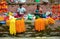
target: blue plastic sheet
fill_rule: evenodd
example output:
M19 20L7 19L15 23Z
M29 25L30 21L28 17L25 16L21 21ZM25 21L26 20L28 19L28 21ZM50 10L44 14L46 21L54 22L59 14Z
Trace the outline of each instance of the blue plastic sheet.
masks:
M6 21L1 21L0 24L6 24Z

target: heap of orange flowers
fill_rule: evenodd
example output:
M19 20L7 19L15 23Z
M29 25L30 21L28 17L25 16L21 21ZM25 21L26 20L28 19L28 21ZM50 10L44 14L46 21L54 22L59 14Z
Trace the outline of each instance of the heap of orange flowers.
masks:
M8 8L6 0L1 0L0 3L0 13L2 13L7 12L7 8Z

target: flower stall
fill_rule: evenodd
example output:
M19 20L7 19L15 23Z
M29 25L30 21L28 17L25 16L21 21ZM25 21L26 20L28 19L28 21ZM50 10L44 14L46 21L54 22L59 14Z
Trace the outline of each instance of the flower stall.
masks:
M56 28L56 26L58 27L57 25L59 25L60 26L60 24L58 22L57 25L56 25L56 21L60 21L60 14L59 13L60 13L59 9L60 9L60 5L54 5L51 7L52 11L51 12L52 12L52 17L50 13L46 11L50 11L48 10L49 7L48 6L46 7L45 5L42 5L43 4L37 3L40 2L40 0L35 0L35 2L31 3L29 2L29 3L21 3L21 4L23 4L23 7L26 8L26 12L23 14L23 16L21 17L19 16L19 14L18 14L17 9L19 6L18 6L20 3L14 3L14 1L13 0L10 0L12 2L8 4L6 1L6 0L3 0L0 2L0 24L2 24L2 25L0 25L0 27L2 27L3 30L2 31L4 31L4 30L7 31L10 35L14 35L14 36L17 35L17 32L18 34L24 33L24 35L28 34L28 33L34 33L32 35L36 33L36 31L39 31L37 32L38 33L38 32L41 33L41 31L46 31L47 34L47 30L49 31L49 30L52 27L52 28ZM41 6L42 10L39 11L38 9L37 12L39 13L39 16L37 15L37 16L35 16L36 4L40 4L40 6ZM55 14L57 17L54 18ZM8 27L8 29L4 29ZM41 12L41 15L40 15L40 12ZM46 12L47 12L47 15L46 15ZM48 28L47 30L45 29ZM25 31L26 33L24 33ZM57 19L57 20L54 20ZM5 33L3 32L3 33ZM27 0L26 0L27 1ZM47 7L48 7L48 8ZM22 10L21 10L22 11ZM24 11L24 10L23 10ZM21 13L21 12L20 12ZM5 25L5 26L4 26ZM0 31L1 32L1 31Z

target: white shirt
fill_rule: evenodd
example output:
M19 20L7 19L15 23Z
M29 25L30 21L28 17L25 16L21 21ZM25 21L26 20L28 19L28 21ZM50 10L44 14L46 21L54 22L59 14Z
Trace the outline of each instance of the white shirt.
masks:
M47 16L53 12L51 12L47 11L46 13L46 17Z
M50 2L47 0L41 0L44 2Z
M23 3L27 1L25 0L14 0L15 2L19 2Z
M20 2L26 2L26 0L20 0Z
M18 8L17 11L18 12L21 14L25 14L23 13L27 10L23 7L22 8Z
M27 1L25 0L18 0L18 1L23 3Z

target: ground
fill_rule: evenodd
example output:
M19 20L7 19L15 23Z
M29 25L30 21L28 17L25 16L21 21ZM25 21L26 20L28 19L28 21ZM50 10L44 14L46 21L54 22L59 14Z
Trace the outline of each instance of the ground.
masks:
M4 37L0 39L60 39L60 37L41 37L29 38L19 38L13 37L15 38L8 37Z
M15 36L10 35L8 29L8 27L4 25L5 26L0 26L0 32L1 30L0 35L0 37L38 37L47 36L45 37L54 36L60 36L60 29L56 30L57 27L60 26L60 21L57 20L55 24L53 25L49 25L48 28L50 28L45 31L41 32L36 32L34 28L33 23L31 23L32 22L34 22L29 20L26 22L31 22L30 23L26 23L26 32L18 34Z

